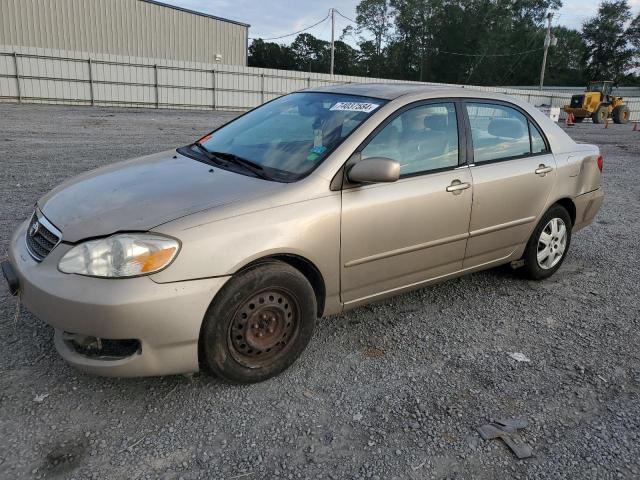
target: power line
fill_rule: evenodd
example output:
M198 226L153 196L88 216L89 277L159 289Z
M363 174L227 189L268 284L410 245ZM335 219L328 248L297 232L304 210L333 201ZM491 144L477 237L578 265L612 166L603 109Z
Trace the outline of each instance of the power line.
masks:
M352 18L346 16L339 11L340 10L334 9L336 13L345 19L355 24L357 24L357 21L352 19Z
M504 57L524 55L526 54L543 50L542 48L537 48L539 49L535 49L518 52L502 54L469 54L439 50L435 53L442 53L452 55L472 57Z
M515 61L514 62L510 69L501 79L500 84L504 85L508 79L510 79L518 66L524 60L525 56L522 56ZM535 41L537 41L540 33L541 33L538 29L529 33L530 39L528 43L527 42L527 47L533 45Z
M319 25L324 22L328 19L330 15L327 15L326 17L314 24L308 27L302 29L295 32L279 36L267 38L257 37L249 37L249 39L253 40L257 39L266 40L275 40L284 38L299 34L311 29Z

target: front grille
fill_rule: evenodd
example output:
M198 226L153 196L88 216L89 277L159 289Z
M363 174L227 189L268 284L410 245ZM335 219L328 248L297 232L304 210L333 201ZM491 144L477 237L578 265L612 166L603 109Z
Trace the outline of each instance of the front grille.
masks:
M26 234L26 240L27 250L34 259L40 262L61 242L61 233L49 222L43 216L39 216L37 212L35 212L29 224Z
M574 95L571 100L571 104L570 104L572 108L582 108L584 101L584 95Z

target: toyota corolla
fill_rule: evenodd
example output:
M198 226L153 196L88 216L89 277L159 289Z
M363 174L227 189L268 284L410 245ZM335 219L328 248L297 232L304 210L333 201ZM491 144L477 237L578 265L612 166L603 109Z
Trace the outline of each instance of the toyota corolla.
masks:
M185 373L206 369L231 382L257 382L280 373L299 357L311 339L317 319L417 288L508 263L530 279L542 280L556 273L567 256L572 234L592 222L602 203L601 174L604 162L596 146L575 143L565 132L534 107L517 99L488 92L397 84L331 86L288 94L250 111L191 144L174 150L110 165L69 180L37 201L33 215L15 231L2 270L12 292L18 295L29 310L55 328L54 342L62 358L85 372L114 376L141 376Z

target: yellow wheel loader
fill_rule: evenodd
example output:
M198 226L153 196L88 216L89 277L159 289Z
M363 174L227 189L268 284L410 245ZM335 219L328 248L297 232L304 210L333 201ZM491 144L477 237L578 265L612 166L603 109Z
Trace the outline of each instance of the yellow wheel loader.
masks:
M582 94L572 96L570 105L566 105L563 109L567 114L573 113L575 122L580 123L586 118L591 118L594 123L604 123L608 118L612 118L614 123L625 124L629 121L630 112L622 97L612 95L613 85L613 81L593 81L589 83L586 91Z

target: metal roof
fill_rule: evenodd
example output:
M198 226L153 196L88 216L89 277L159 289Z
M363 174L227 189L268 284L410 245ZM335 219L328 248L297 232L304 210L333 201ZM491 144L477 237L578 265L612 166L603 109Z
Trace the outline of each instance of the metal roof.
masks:
M206 17L217 20L231 23L246 27L250 27L250 25L245 23L221 17L216 16L193 10L173 5L168 4L155 0L138 0L141 1L159 6L168 8L200 16Z

